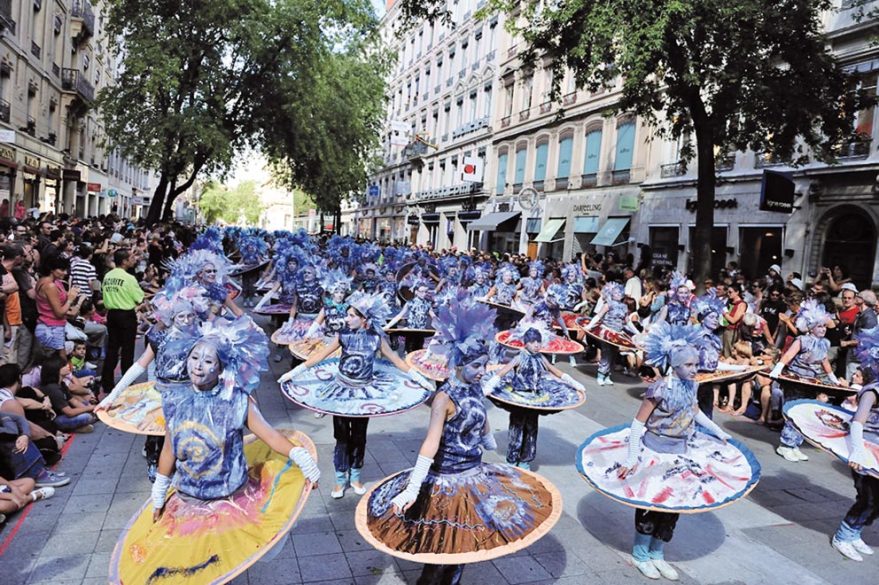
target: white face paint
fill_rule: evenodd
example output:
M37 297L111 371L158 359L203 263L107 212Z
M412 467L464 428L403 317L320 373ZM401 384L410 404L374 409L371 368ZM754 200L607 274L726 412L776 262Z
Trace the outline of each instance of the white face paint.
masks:
M199 274L201 281L206 284L212 284L216 282L217 278L217 269L215 265L211 263L207 263L202 269Z
M720 326L719 319L718 315L713 312L709 312L703 319L703 324L707 329L711 330L715 330Z
M353 330L357 330L361 328L364 322L363 318L359 315L355 309L349 307L346 317L346 323L349 328Z
M191 381L195 387L201 390L208 390L212 388L216 385L222 369L216 350L212 345L205 343L197 343L190 353L187 362L188 370Z
M825 337L827 330L827 325L823 324L819 324L812 328L811 333L817 338L821 338Z
M679 286L676 292L677 301L681 303L686 303L690 296L690 289L686 286Z
M196 316L194 312L190 311L181 311L174 316L174 325L179 329L184 329L188 328L194 324Z
M693 380L695 377L698 370L698 358L694 355L692 355L687 357L683 363L673 367L673 371L678 378L684 380Z
M503 275L503 282L506 284L510 284L512 281L512 276L509 272L505 272Z
M345 297L345 291L343 290L337 290L337 291L333 293L333 301L339 304L343 302Z

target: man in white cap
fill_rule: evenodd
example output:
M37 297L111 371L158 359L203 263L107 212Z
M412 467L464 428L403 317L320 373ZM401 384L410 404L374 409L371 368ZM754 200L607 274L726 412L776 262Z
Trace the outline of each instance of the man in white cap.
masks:
M781 269L780 265L776 264L772 264L769 268L766 278L767 288L771 288L776 285L783 288L784 284L783 279L781 275Z
M853 297L853 303L859 310L851 329L851 335L846 339L842 340L840 344L842 348L852 348L857 346L857 336L860 331L873 328L879 325L879 318L877 318L877 296L871 289L865 289ZM856 361L853 351L847 351L845 363L845 375L848 380L860 364ZM846 283L841 291L844 295L851 294L851 289L844 288L851 283Z

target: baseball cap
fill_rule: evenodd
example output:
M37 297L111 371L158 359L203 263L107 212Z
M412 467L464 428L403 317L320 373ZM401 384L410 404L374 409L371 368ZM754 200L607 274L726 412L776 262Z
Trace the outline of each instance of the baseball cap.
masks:
M794 278L789 281L790 285L801 291L803 291L803 283L802 279L798 278Z
M112 235L110 239L110 242L114 244L118 244L124 239L123 235L117 232Z
M859 292L856 286L852 283L848 282L849 283L845 283L841 286L841 290L846 290L854 292L856 294Z
M780 275L781 275L781 268L778 264L774 264L769 267L769 270L773 271Z

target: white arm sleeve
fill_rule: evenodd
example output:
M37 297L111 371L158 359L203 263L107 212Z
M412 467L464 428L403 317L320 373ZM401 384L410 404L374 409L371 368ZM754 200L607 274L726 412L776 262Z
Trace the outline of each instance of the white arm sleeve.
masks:
M624 466L631 469L637 464L641 448L641 441L646 429L644 423L636 419L634 419L630 427L630 433L629 438L627 459Z
M110 394L101 401L101 406L106 407L125 389L134 383L147 370L138 362L134 362L130 368L125 373L113 389Z
M729 434L723 431L714 421L709 418L700 410L699 410L695 418L695 422L704 428L710 433L724 442L732 437Z

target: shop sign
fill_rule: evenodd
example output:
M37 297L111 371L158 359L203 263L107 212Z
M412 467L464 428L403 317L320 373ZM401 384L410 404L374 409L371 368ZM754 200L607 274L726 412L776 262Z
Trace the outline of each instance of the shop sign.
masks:
M600 213L602 207L601 203L590 203L586 204L577 204L572 207L572 213L574 216L583 215L592 215Z
M2 129L4 130L0 130L0 143L9 143L14 144L16 140L16 134L14 130Z
M40 159L37 157L26 155L24 157L24 162L25 166L30 167L34 169L39 169L40 165Z
M77 181L77 182L81 181L81 171L73 169L63 169L62 176L63 180L68 181Z
M639 196L636 194L626 194L620 196L619 201L619 207L620 211L627 211L634 212L638 211L639 207Z
M100 183L93 183L89 182L91 183L87 183L87 191L92 192L98 193L101 192L102 188Z
M738 201L735 199L716 199L714 202L714 210L727 209L736 209L738 206ZM685 206L688 211L695 212L697 208L697 201L695 200L687 199Z
M15 161L15 149L3 146L0 146L0 157L9 161Z
M130 199L130 205L145 206L149 204L148 198L143 196L132 196Z
M62 171L60 167L52 166L47 165L45 169L45 175L47 178L56 180L60 179L62 175Z
M464 157L463 159L461 175L462 181L466 182L481 183L483 180L483 164L481 159L476 157Z
M763 173L759 210L787 213L792 213L794 208L795 184L788 174L768 170Z

